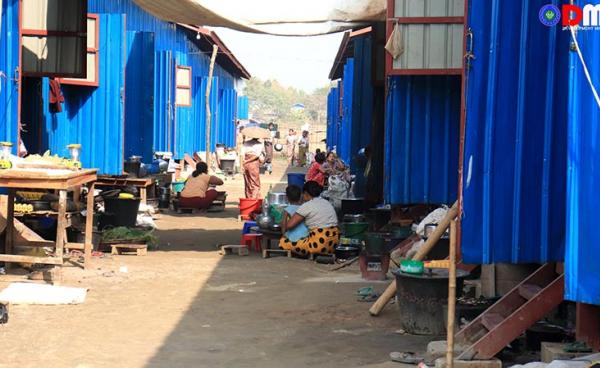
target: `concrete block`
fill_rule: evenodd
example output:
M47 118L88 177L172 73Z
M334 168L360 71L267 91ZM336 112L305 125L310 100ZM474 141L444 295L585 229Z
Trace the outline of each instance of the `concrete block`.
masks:
M555 360L568 360L588 355L591 353L573 353L565 352L563 348L567 345L562 343L548 342L541 342L541 361L545 363L550 363Z
M427 349L425 356L425 362L435 362L439 358L446 357L447 347L447 340L441 340L439 341L433 341L428 344ZM461 354L467 347L459 345L460 344L455 344L454 349L456 355Z
M489 360L461 360L455 359L453 363L455 368L502 368L502 363L499 359L495 358ZM435 364L435 368L446 368L447 362L445 357L436 359Z

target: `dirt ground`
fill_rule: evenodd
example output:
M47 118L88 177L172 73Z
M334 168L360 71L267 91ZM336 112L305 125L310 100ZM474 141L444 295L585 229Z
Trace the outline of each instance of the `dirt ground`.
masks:
M226 212L206 215L184 215L162 214L157 221L160 247L146 256L109 256L94 259L92 268L85 271L75 267L64 267L64 285L89 288L85 304L62 306L10 306L10 323L0 326L0 367L353 367L399 367L389 361L389 352L423 350L431 338L397 334L396 310L391 305L379 318L370 317L367 311L370 304L356 301L355 292L359 287L371 285L381 292L388 284L362 282L356 267L335 272L309 261L279 257L264 260L254 252L249 257L219 256L216 246L220 244L235 244L239 242L241 223L237 221L236 203L243 190L242 178L226 181L229 203ZM263 177L265 192L270 184L283 188L285 165L278 161L273 175ZM14 276L0 276L0 289L6 287ZM128 272L119 272L124 265Z

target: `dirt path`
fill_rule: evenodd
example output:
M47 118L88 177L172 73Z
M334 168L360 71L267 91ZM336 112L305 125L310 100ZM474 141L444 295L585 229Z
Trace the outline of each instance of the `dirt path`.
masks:
M355 269L333 273L309 261L282 258L262 259L257 255L220 257L216 251L216 244L238 243L241 225L236 219L237 211L233 205L242 191L240 178L226 183L231 203L226 212L207 216L182 216L164 215L158 220L160 248L145 257L118 256L95 259L91 270L85 271L72 267L65 268L65 285L90 288L86 301L83 305L63 306L11 306L9 323L0 327L0 367L310 367L355 367L368 365L387 366L389 351L422 349L430 338L398 335L392 307L377 319L367 314L369 304L356 302L353 292L361 286L372 285L381 291L387 284L360 283ZM278 183L284 168L277 164L275 173L265 178L266 186ZM0 277L0 288L7 286L6 277ZM119 272L121 266L127 266L127 273Z

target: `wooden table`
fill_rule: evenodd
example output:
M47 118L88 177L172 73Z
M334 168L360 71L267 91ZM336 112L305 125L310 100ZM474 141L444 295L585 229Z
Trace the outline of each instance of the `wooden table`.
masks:
M116 186L118 187L133 186L139 189L142 204L147 204L147 188L154 184L154 180L151 178L124 178L102 175L97 177L96 186L99 187L105 187Z
M91 258L94 204L94 189L97 178L97 169L87 169L75 171L65 170L16 169L0 170L0 187L8 188L8 202L6 218L6 231L5 254L0 254L0 261L11 263L25 263L59 265L63 264L64 248L84 250L84 268L89 267ZM35 247L45 247L54 245L55 251L53 256L47 257L40 257L16 255L12 254L16 236L15 231L14 200L17 189L46 189L57 190L59 193L58 212L49 211L48 215L57 215L57 233L56 242L30 242L21 245ZM70 213L67 213L67 191L75 192L74 199L77 204L81 187L85 184L88 188L86 221L85 228L85 243L67 243L66 228L70 226Z

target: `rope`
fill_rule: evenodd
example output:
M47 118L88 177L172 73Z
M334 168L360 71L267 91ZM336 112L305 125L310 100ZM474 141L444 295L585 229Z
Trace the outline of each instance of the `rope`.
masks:
M575 47L576 50L583 67L585 75L587 79L593 94L598 105L600 108L600 97L594 85L585 61L578 43L574 27L570 25L570 30Z

